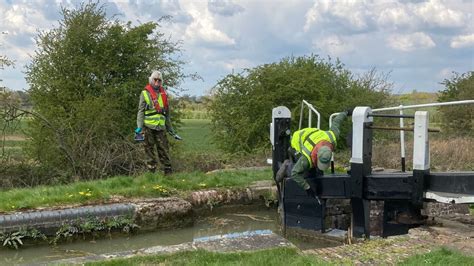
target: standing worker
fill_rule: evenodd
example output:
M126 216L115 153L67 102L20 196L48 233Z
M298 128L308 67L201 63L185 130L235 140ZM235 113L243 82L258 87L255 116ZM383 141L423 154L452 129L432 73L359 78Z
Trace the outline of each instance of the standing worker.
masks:
M168 100L166 92L162 85L163 83L162 75L160 71L154 70L149 78L149 82L142 91L140 95L137 119L137 127L135 131L136 134L141 134L144 127L145 139L145 152L147 157L146 164L148 171L155 172L157 167L157 163L155 151L155 145L157 151L159 160L163 168L164 175L168 175L172 173L172 169L169 151L169 144L166 135L167 131L177 139L181 139L174 131L170 121Z
M326 131L315 128L305 128L297 131L292 135L291 142L291 147L298 153L302 154L294 165L291 171L291 178L293 178L299 186L303 188L309 196L317 199L316 193L316 189L311 182L308 183L305 179L313 177L322 176L324 172L330 165L332 154L336 146L338 138L340 134L340 125L346 117L352 115L352 109L342 112L336 116L329 131ZM292 167L290 162L286 160L277 174L277 180L281 181L288 171L288 167Z

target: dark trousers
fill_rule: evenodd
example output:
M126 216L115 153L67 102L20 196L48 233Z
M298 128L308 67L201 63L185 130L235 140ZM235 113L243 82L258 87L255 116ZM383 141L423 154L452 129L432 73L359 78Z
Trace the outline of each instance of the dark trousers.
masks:
M153 130L145 127L145 150L147 157L146 164L147 162L147 168L152 171L155 171L157 167L157 162L156 158L155 147L158 155L158 158L163 168L164 173L168 174L172 172L171 162L169 152L169 145L165 130Z

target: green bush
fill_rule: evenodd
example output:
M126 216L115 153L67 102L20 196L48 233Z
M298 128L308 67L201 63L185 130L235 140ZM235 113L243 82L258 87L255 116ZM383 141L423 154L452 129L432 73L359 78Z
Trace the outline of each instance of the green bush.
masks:
M372 71L361 77L357 78L347 70L340 61L322 60L316 55L284 58L279 62L259 66L241 73L228 75L218 82L212 91L213 100L210 105L209 110L213 126L213 132L215 140L219 147L229 152L244 151L249 152L269 146L269 124L271 120L272 108L282 105L286 106L292 111L293 129L295 129L299 120L300 108L302 100L306 100L314 105L321 113L321 128L327 128L330 114L342 111L349 107L353 107L357 105L366 105L374 108L387 105L390 84L380 78ZM347 133L348 122L341 133Z
M464 105L441 107L439 109L442 114L442 121L443 119L442 129L448 132L455 133L457 136L462 135L474 137L474 104ZM445 86L444 90L440 91L439 102L466 100L470 100L474 99L474 70L463 74L454 73L450 79L446 79L441 83Z
M177 87L184 76L182 70L182 62L172 58L179 49L179 45L168 41L159 31L158 23L147 23L132 27L130 22L126 24L108 19L102 7L95 3L82 4L77 10L63 9L59 27L47 32L41 32L37 39L38 48L32 62L27 69L27 80L31 88L29 92L34 106L34 116L29 126L30 146L28 150L31 157L45 167L64 176L82 179L92 179L112 175L133 173L141 164L142 150L132 143L132 134L135 124L139 94L145 85L152 70L160 69L164 75L166 86ZM176 109L171 108L174 121L179 121Z

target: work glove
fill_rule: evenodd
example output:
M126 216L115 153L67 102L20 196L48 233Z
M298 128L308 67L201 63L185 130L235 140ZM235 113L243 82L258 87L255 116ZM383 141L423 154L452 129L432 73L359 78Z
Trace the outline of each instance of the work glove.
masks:
M135 132L136 134L140 134L142 130L142 128L138 127L135 129Z
M350 108L346 110L347 116L352 116L352 115L354 108Z

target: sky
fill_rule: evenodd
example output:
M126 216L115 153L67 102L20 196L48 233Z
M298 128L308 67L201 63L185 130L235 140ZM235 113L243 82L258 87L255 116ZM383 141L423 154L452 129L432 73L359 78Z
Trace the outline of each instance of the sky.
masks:
M105 6L107 14L134 25L150 21L156 21L163 16L172 16L171 21L163 23L160 30L173 41L182 41L181 59L185 61L184 73L198 73L203 80L185 80L182 85L186 94L198 96L208 94L213 85L228 74L241 72L245 69L268 63L276 62L286 57L316 54L323 58L337 58L357 76L375 68L380 73L390 74L388 80L394 84L393 93L408 93L415 91L435 92L444 88L439 83L452 76L453 72L462 73L474 70L474 0L331 0L179 0L164 0L160 1L146 0L109 0L99 2ZM58 27L58 23L61 19L60 7L76 8L81 1L61 0L44 0L32 1L0 0L0 55L5 55L15 61L15 68L7 68L0 72L1 85L16 90L28 90L28 85L25 80L25 66L31 62L31 57L37 48L34 40L39 32Z

